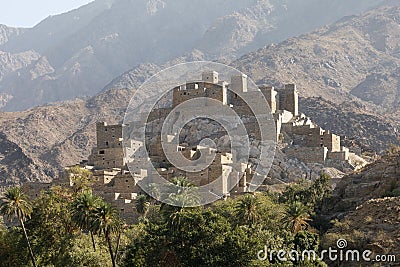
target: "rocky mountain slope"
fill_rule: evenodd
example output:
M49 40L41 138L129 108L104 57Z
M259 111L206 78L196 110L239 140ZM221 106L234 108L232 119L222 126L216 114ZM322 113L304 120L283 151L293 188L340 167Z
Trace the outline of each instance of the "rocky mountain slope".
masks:
M371 17L384 17L400 7L384 7L370 11L363 15L344 19L337 23L306 35L290 39L277 45L270 45L244 56L233 63L237 67L250 75L256 82L278 85L288 82L295 82L303 97L318 95L322 98L303 98L300 103L301 111L305 113L321 126L347 138L345 145L381 152L391 143L396 143L398 122L395 112L391 115L377 104L365 101L350 93L358 84L362 83L371 71L380 69L390 72L391 67L399 63L396 53L378 50L371 42L376 37L361 35L352 25L356 22L367 24ZM194 50L163 65L143 64L115 79L105 87L102 93L90 98L73 100L39 107L22 112L0 113L0 130L3 134L0 140L0 147L16 147L12 150L26 160L26 164L19 165L18 157L11 156L10 152L0 152L3 156L2 163L1 181L18 181L37 180L44 181L54 178L63 166L75 164L81 160L86 159L95 141L94 123L103 119L110 123L121 122L126 106L137 87L149 77L164 67L189 60L202 59L206 57L200 50ZM49 80L53 80L47 59L33 53L31 57L37 56L38 60L25 63L29 67L19 69L15 72L6 70L7 74L3 81L13 82L7 78L16 73L23 77L45 77ZM24 87L24 78L18 81L20 87ZM382 87L380 91L385 92L386 87Z
M233 64L247 73L255 80L269 84L276 84L292 82L297 84L303 96L320 96L338 103L348 100L355 96L360 99L379 106L370 109L382 114L398 113L399 109L397 98L398 94L398 89L397 75L400 62L399 46L400 40L400 5L386 6L370 11L358 16L344 18L338 22L297 38L292 38L276 45L270 45L244 56Z
M397 96L398 92L398 68L400 61L398 50L400 31L398 15L400 11L399 3L391 5L386 5L369 11L359 16L346 17L330 26L326 26L311 33L287 40L277 44L268 45L256 51L243 56L230 64L246 73L258 84L263 83L280 87L285 83L296 83L302 97L311 97L320 96L329 101L345 106L349 105L356 109L357 113L375 114L384 117L393 122L398 122L397 115L399 109ZM153 73L176 62L172 61L157 67L153 64L144 64L125 73L108 84L106 88L133 88L138 82L137 78L139 73ZM391 29L390 34L386 33L388 41L381 39L381 44L377 41L386 29ZM207 58L198 50L195 59L203 59ZM193 59L192 54L178 62L182 62L186 59Z
M326 0L307 0L300 3L296 0L247 0L243 1L213 0L197 0L193 1L175 0L97 0L85 6L61 15L49 17L31 29L26 29L20 34L0 44L0 51L12 54L33 50L41 57L21 71L25 73L35 72L41 75L19 75L18 69L0 81L0 94L10 96L2 101L7 104L4 109L10 111L23 109L48 102L70 99L77 96L94 95L116 76L137 65L145 63L163 64L167 61L194 51L200 51L206 59L224 58L233 59L268 43L281 41L288 37L304 33L336 20L346 15L356 14L379 4L384 0L338 0L334 2Z
M0 45L4 44L16 37L24 33L24 29L23 28L19 28L9 27L5 25L0 24Z
M357 173L345 176L341 180L337 185L330 200L326 204L323 210L328 219L338 219L325 235L323 239L323 243L324 247L336 247L336 241L340 238L348 240L348 249L371 250L373 253L372 258L377 254L396 255L398 264L400 253L399 247L400 242L400 155L398 152L392 155L383 157L377 161L367 166ZM358 266L358 264L353 265L349 264L343 266Z
M299 104L301 112L314 119L312 120L323 128L341 136L342 144L343 145L355 151L364 151L375 152L383 154L390 144L398 144L399 129L399 125L394 122L390 122L383 116L375 114L372 112L366 112L366 107L358 102L347 101L338 105L321 97L312 97L310 98L300 98Z
M368 165L358 172L347 176L343 177L336 187L333 195L326 208L326 213L335 216L342 217L363 203L371 199L393 196L400 196L400 155L398 152L397 154L383 157L373 163Z
M322 243L324 248L332 247L336 249L337 239L344 239L348 242L346 249L358 249L361 255L362 251L367 250L373 251L369 258L374 261L376 255L386 255L386 257L376 258L384 260L386 266L398 266L400 254L400 197L386 197L388 198L372 199L367 201L358 207L342 220L336 223L334 227L328 231L325 235ZM335 266L359 266L360 262L330 263ZM361 266L375 266L376 262L369 263L364 261Z
M118 123L122 121L126 106L132 95L132 91L126 90L113 90L86 100L76 100L35 108L28 111L8 113L2 113L0 117L0 129L1 133L0 140L0 185L18 184L27 181L48 181L57 176L63 167L75 164L87 158L96 141L95 132L95 123L102 120L112 123Z

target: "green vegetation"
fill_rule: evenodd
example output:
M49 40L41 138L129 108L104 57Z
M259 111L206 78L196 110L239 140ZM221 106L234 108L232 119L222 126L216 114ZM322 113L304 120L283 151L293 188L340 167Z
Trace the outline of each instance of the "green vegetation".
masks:
M159 203L144 195L138 197L134 207L141 217L136 225L125 225L112 206L93 194L86 185L89 178L76 177L81 186L64 187L53 187L31 203L25 198L20 188L10 188L1 205L1 212L6 215L16 216L21 224L8 228L0 220L0 266L79 266L325 266L323 262L297 259L281 263L276 257L262 261L257 258L257 253L265 248L269 250L289 250L319 249L319 234L314 225L314 219L322 204L329 195L329 176L323 175L314 182L302 181L287 187L281 194L263 193L248 194L218 202L206 207L182 207ZM194 204L197 200L195 187L179 176L173 182L181 187L175 192L170 191L169 200L171 204L182 203ZM14 204L17 199L19 204Z
M25 239L26 240L29 252L32 262L33 266L37 267L36 266L35 260L24 223L25 219L30 217L32 210L31 204L27 200L25 195L19 187L14 187L8 189L5 194L5 197L2 202L0 206L0 214L7 216L10 220L14 215L18 220L20 225L23 231Z

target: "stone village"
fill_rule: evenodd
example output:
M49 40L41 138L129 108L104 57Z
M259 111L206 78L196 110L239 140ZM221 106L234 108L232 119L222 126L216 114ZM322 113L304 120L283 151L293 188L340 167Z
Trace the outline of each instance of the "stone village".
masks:
M299 112L298 92L294 84L287 84L281 89L277 90L273 87L261 85L259 89L267 101L275 123L277 142L282 143L287 135L291 136L290 145L285 146L282 150L288 157L295 158L304 163L317 163L339 169L352 169L356 167L354 160L357 156L341 145L340 137L318 126L307 117ZM123 136L124 129L128 125L109 125L105 122L98 122L96 126L97 146L93 148L87 161L81 162L79 166L90 171L92 175L93 187L93 192L114 205L119 211L121 216L129 222L134 221L137 217L134 206L136 197L143 192L136 183L143 178L148 175L145 170L129 171L127 165L131 161L135 161L135 157L127 157L143 145L133 140L124 141ZM179 138L179 144L176 148L184 157L190 160L196 160L201 155L211 155L215 156L208 167L198 172L190 173L181 170L169 164L163 151L160 137L160 130L154 130L146 144L150 159L159 174L167 180L180 176L186 177L189 181L198 186L208 184L222 176L222 181L217 190L222 197L231 196L248 192L254 173L253 164L241 164L239 178L232 186L230 179L233 159L228 147L211 148L202 146L193 141L183 140L178 136L169 136L170 139ZM201 79L197 81L191 81L172 90L172 101L169 107L152 111L148 118L148 122L163 121L170 112L178 105L190 99L201 97L211 98L231 107L242 117L248 117L252 115L251 111L234 92L238 90L247 94L247 75L232 76L230 83L219 80L219 74L213 70L201 74ZM26 183L23 188L33 198L37 196L41 190L50 188L51 184ZM52 184L60 184L71 185L71 180L66 171L59 179L54 180ZM257 128L252 120L247 120L246 128L250 134L257 139ZM212 129L213 136L209 136L216 140L224 140L224 131Z

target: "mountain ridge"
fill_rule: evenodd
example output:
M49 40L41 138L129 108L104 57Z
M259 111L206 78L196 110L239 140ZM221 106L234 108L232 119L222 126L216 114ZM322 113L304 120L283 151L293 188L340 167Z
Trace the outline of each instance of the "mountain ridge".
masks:
M117 1L97 0L78 9L60 15L47 18L32 29L26 29L23 33L0 46L0 51L14 54L21 51L34 50L48 61L47 69L54 69L54 72L31 79L15 79L15 74L5 81L0 81L0 93L10 95L3 109L7 111L21 110L45 103L69 99L80 96L93 96L118 75L140 64L152 64L162 65L180 56L198 51L208 60L231 60L273 41L280 41L286 38L312 30L316 27L335 21L344 15L360 12L370 7L378 5L384 0L374 1L338 0L335 6L326 0L321 1L307 0L300 5L294 0L279 1L275 0L250 0L234 2L226 0L210 1L198 0L189 2L181 0L147 1L121 0ZM30 100L26 95L36 95ZM310 16L309 20L304 19L305 15ZM197 10L208 11L201 13Z

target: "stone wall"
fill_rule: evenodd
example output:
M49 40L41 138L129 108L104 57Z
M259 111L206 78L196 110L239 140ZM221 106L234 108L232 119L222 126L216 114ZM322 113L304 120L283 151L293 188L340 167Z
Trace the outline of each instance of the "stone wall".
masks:
M324 146L323 137L324 130L323 129L319 127L314 127L316 128L310 128L309 133L307 137L307 146L310 147L322 147Z
M325 147L294 147L290 148L286 148L284 151L287 156L291 157L295 157L304 162L309 163L317 163L324 164L327 157L328 149Z
M42 191L44 191L49 190L52 185L51 183L45 183L31 182L27 182L22 185L22 189L24 193L26 193L29 198L30 199L32 200L38 197Z
M247 84L247 75L243 75L245 74L241 75L236 75L231 77L231 82L229 86L230 90L231 90L234 92L246 92L248 91Z
M215 84L208 82L202 81L197 82L189 82L184 85L178 86L173 89L173 104L172 108L174 108L180 104L191 99L202 97L217 100L221 102L226 105L227 103L227 89L225 85ZM212 106L212 101L208 103Z
M158 108L160 109L155 109L151 111L147 118L144 118L143 116L142 121L144 121L151 122L156 120L166 118L169 114L171 112L172 108Z
M278 97L278 93L273 89L275 88L271 86L267 86L263 85L264 86L260 86L259 88L263 94L268 103L269 106L271 110L271 113L275 113L277 110L278 109L277 105Z
M114 148L119 148L121 147L122 129L123 126L121 124L115 125L108 125L104 122L96 123L97 148L101 149Z
M302 125L298 126L292 126L292 130L291 128L292 133L300 135L307 135L311 134L311 130L309 129L311 129L310 125Z
M330 151L335 152L339 152L340 150L340 136L338 136L329 132L330 131L325 131L322 137L324 146L326 146Z
M342 161L348 161L349 159L349 149L345 147L341 147L340 151L335 151L333 152L329 151L328 154L328 158L330 159L334 159Z
M293 84L287 84L283 90L280 90L279 95L279 109L282 110L286 110L291 112L295 116L299 115L298 108L298 93L295 85Z

